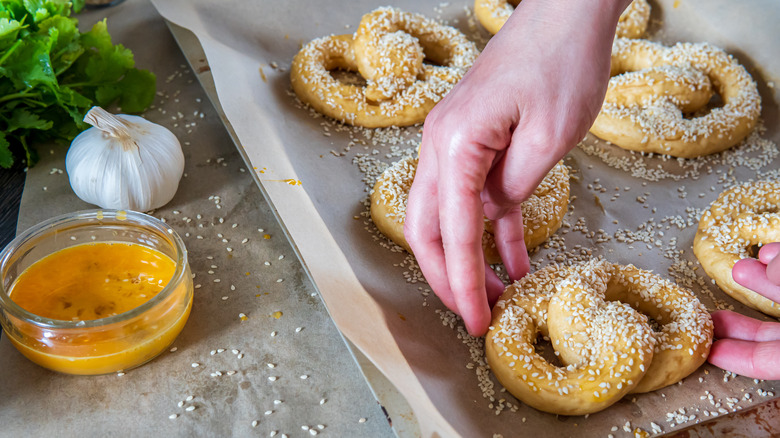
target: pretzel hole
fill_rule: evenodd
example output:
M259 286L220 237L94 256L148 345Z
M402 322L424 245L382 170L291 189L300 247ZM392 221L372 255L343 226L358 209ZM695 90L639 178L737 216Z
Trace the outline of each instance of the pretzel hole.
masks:
M756 244L755 244L748 246L746 249L747 253L751 258L758 259L758 254L760 249L760 245Z
M562 368L566 366L555 353L555 350L549 338L539 333L534 343L534 350L540 357L544 358L547 362L556 367Z
M329 71L330 75L338 82L346 85L351 85L361 87L365 87L367 82L358 72L342 68L336 68Z
M657 333L662 331L662 325L659 321L647 315L648 323L653 332Z
M435 43L428 42L422 39L418 39L419 43L423 50L423 64L425 65L443 67L449 63L451 55L447 48ZM424 70L423 68L417 76L422 79L422 77Z
M683 113L683 118L687 119L691 119L704 116L709 113L714 109L723 107L725 103L721 95L715 90L711 99L705 106L694 112L688 113Z

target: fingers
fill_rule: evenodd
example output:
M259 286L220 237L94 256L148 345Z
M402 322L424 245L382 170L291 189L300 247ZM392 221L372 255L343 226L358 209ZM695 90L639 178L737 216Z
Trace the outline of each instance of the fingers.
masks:
M780 285L780 242L765 244L759 252L759 260L767 266L766 273L768 280L777 285Z
M762 295L776 302L780 302L780 284L771 281L768 277L768 268L775 269L774 274L779 274L776 270L779 266L776 261L779 257L775 257L771 262L772 266L768 266L755 259L744 259L737 262L732 269L732 277L737 283Z
M482 248L483 212L480 195L493 155L475 145L456 145L451 146L446 157L439 156L439 194L438 199L442 241L444 247L449 283L458 309L470 334L480 336L486 332L490 322L490 311L485 283L486 271Z
M707 361L721 368L750 377L764 379L780 379L780 369L777 365L776 358L780 353L780 323L760 321L731 311L719 311L712 314L715 331L715 337L719 339L713 345Z
M717 367L731 371L737 374L760 379L780 379L780 369L777 365L776 359L780 353L780 341L755 342L740 340L724 339L715 342L712 347L708 361Z
M409 195L406 220L404 226L404 234L427 281L435 293L448 308L459 313L448 281L443 247L441 238L438 209L435 203L431 203L430 199L436 199L438 194L437 181L436 156L430 147L425 147L425 140L421 149L418 167Z
M569 149L556 147L550 148L543 141L539 141L535 133L534 122L526 120L515 129L512 135L512 144L498 161L488 176L482 196L486 216L493 221L497 247L511 280L520 279L530 271L530 263L524 237L523 219L521 203L531 195L550 170Z
M521 205L518 205L511 209L503 216L493 221L493 226L496 238L496 245L509 275L512 280L518 280L527 274L530 270L530 262L524 239L524 233L522 211Z
M724 310L715 312L712 315L715 330L714 334L717 339L730 339L761 342L769 341L780 340L780 323L761 321L731 311Z

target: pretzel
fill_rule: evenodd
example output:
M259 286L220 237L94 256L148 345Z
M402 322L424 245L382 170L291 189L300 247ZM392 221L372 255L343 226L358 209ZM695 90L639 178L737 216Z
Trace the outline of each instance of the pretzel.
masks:
M403 231L406 215L406 206L410 189L417 169L418 159L413 156L399 161L390 166L377 180L370 195L371 201L370 213L372 220L380 231L391 240L411 253L411 249L405 238ZM569 179L567 167L560 161L546 176L530 197L522 203L523 222L525 243L529 251L546 241L561 225L568 206L569 194ZM482 244L486 261L490 264L501 263L490 221L485 220L485 231L482 237Z
M578 363L586 356L579 345L586 341L586 336L592 333L590 320L601 313L610 302L621 302L652 318L662 329L655 333L655 349L653 359L646 374L632 392L637 393L649 392L676 383L697 369L706 359L712 342L713 332L712 320L706 309L691 291L682 288L647 271L639 269L632 265L623 266L599 260L578 267L572 270L565 283L560 285L560 292L552 299L549 310L550 326L550 336L565 363Z
M605 328L603 336L594 336L587 346L590 353L588 361L561 367L552 364L535 351L534 345L539 335L547 336L549 332L548 306L558 287L568 274L568 269L559 265L551 265L523 278L508 287L493 309L492 324L485 339L486 357L491 369L501 384L518 399L539 410L560 415L585 415L603 410L619 400L640 382L653 356L654 339L645 317L622 306L613 306L612 319L601 315L593 322ZM631 355L615 352L634 351Z
M454 28L442 25L423 16L385 7L364 15L354 36L347 35L331 36L316 39L305 45L294 58L291 70L291 81L293 89L302 101L306 102L319 112L345 123L369 128L412 125L423 122L427 114L440 99L459 81L474 62L479 52L475 44ZM358 73L366 80L366 86L343 83L334 78L330 71L339 69ZM428 59L437 65L425 64L423 59Z
M475 0L474 5L474 12L480 22L491 34L495 35L501 28L513 12L515 7L520 3L520 0ZM617 37L635 38L639 38L645 33L650 17L650 6L647 0L634 0L621 15L616 30Z
M502 385L523 402L543 411L564 415L583 415L605 409L628 393L647 392L675 383L691 373L705 361L711 345L713 329L710 316L692 293L634 266L621 266L598 259L570 267L552 265L527 276L508 287L494 308L492 325L486 337L486 355L491 368ZM559 367L548 362L535 351L534 344L539 333L548 337L564 365ZM647 322L647 317L634 309L650 315L662 326L660 331L654 332Z
M595 135L625 149L663 154L684 158L691 158L720 152L737 144L754 129L761 111L761 104L756 84L748 72L731 56L722 50L707 44L679 43L669 48L647 40L633 40L621 38L614 40L610 81L603 106L590 131ZM707 110L706 106L713 93L713 87L723 100L724 106Z
M764 181L737 186L723 192L702 215L694 241L694 253L705 271L717 284L725 292L742 303L773 317L780 317L780 305L769 299L735 282L731 273L733 266L738 260L751 257L751 249L755 246L780 241L780 181Z

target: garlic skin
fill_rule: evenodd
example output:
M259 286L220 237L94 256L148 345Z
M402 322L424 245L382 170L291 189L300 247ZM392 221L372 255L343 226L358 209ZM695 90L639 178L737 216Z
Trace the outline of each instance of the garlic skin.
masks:
M71 187L79 198L86 202L108 209L120 209L144 212L158 208L169 202L175 194L184 169L184 158L180 144L175 135L166 128L138 116L120 114L114 115L96 106L86 114L84 121L94 126L79 134L72 142L66 157L66 168Z

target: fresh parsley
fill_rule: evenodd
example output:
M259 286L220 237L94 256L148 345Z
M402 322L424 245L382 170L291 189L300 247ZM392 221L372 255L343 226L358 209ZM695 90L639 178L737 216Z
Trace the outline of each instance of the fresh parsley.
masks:
M0 0L0 166L10 168L14 161L14 151L23 158L28 166L34 165L38 157L32 145L46 141L70 141L87 126L82 118L93 105L106 106L117 102L123 112L138 113L150 105L155 95L155 75L148 71L136 69L132 52L120 44L113 45L104 20L95 24L89 32L81 33L78 29L76 19L71 17L71 12L80 10L85 0Z

